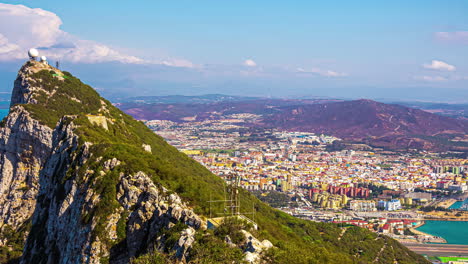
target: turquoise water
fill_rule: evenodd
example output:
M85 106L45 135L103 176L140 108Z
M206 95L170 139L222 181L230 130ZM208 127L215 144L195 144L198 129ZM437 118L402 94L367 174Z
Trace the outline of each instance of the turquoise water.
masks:
M0 120L1 120L8 114L9 110L10 109L0 109Z
M416 229L419 231L444 238L448 244L461 244L468 245L468 221L432 221L428 220L430 221L425 221L425 225L422 226Z
M458 201L456 202L449 207L449 209L459 209L463 203L462 201Z
M1 120L8 114L9 110L9 108L10 102L6 101L0 101L0 120Z
M449 207L449 209L459 209L462 205L464 203L468 203L468 198L464 201L458 201L454 203L454 204Z

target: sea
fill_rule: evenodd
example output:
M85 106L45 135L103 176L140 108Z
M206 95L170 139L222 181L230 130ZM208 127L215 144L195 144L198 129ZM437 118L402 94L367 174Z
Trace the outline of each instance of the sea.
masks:
M427 220L424 225L416 229L419 231L436 236L442 237L446 240L448 244L455 244L468 245L468 221L439 221Z
M9 108L10 102L4 101L0 101L0 120L1 120L8 114L9 110Z
M458 201L453 204L448 208L450 209L460 209L460 208L464 203L467 204L468 204L468 197L466 200L462 201Z
M0 119L2 119L8 114L9 110L10 109L0 109Z

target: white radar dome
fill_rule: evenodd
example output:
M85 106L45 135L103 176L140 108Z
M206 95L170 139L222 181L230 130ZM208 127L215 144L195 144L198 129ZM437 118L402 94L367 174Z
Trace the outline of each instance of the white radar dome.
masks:
M28 53L29 57L30 57L34 58L39 56L39 51L36 49L33 48L29 50Z
M46 56L41 56L40 59L42 61L47 61L47 60Z

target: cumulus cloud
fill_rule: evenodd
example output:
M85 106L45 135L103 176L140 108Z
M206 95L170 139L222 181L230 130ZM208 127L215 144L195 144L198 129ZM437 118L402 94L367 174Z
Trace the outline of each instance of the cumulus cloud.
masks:
M26 51L30 48L34 47L39 49L40 53L55 59L61 59L73 62L80 62L89 63L115 61L126 63L142 63L143 60L134 56L123 54L105 45L87 40L82 40L60 29L62 22L60 18L54 13L37 8L30 8L23 5L13 5L0 3L0 45L0 60L10 60L27 58Z
M456 69L456 67L445 62L437 60L432 60L431 64L423 64L423 67L427 69L437 70L446 71L455 71Z
M464 44L468 44L468 31L456 31L454 32L436 32L435 34L435 38L438 40L447 42Z
M41 55L45 55L51 59L67 61L77 63L118 62L133 64L161 64L169 66L182 67L192 67L193 65L189 62L184 60L148 61L138 57L122 53L106 45L93 41L81 39L60 29L62 22L60 18L54 13L38 8L30 8L23 5L0 4L0 61L4 61L27 58L27 50L34 47L38 49Z
M441 76L416 76L415 79L430 82L439 82L446 81L449 80L445 77Z
M302 73L308 73L317 74L321 76L330 77L341 77L348 76L348 74L346 73L333 71L331 70L325 70L318 68L312 68L309 70L301 68L297 68L297 72Z
M18 51L20 47L17 45L9 42L9 40L2 34L0 34L0 54L3 54Z
M243 64L246 66L250 67L254 67L258 65L257 64L254 60L250 59L246 59L248 60L245 60Z

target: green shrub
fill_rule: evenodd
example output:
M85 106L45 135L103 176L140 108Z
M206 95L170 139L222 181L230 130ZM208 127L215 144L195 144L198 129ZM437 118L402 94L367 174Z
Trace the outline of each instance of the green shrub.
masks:
M209 231L206 232L208 233L202 234L202 232L197 233L196 240L191 249L189 255L189 263L198 263L203 264L220 263L220 264L224 263L228 264L235 263L245 263L243 259L244 255L240 249L236 247L234 248L228 247L224 240L219 238Z
M151 253L143 255L137 258L132 259L130 262L132 264L165 264L174 263L168 259L167 256L163 255L155 250L151 252Z

